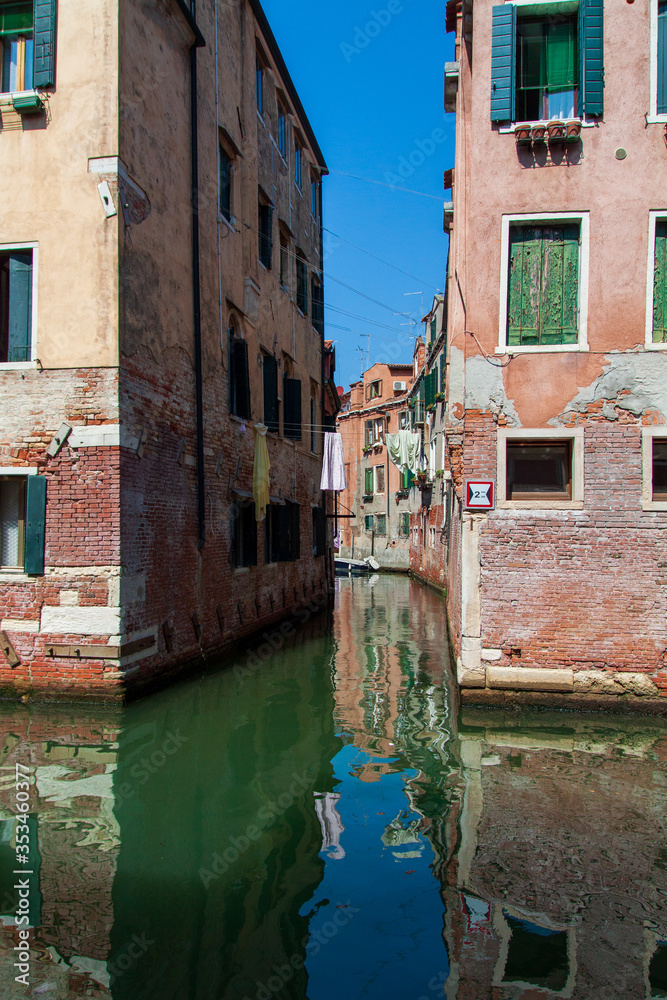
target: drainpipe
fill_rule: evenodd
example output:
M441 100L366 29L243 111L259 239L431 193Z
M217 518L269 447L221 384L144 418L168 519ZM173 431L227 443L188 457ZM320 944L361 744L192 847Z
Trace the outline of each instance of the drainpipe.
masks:
M198 551L205 547L206 535L204 444L202 348L201 337L201 293L200 270L199 213L198 154L197 54L197 48L205 44L204 40L196 25L196 0L191 0L189 21L196 32L195 40L190 49L191 102L191 199L192 221L192 276L196 409L197 463ZM181 9L186 8L183 0L176 0Z

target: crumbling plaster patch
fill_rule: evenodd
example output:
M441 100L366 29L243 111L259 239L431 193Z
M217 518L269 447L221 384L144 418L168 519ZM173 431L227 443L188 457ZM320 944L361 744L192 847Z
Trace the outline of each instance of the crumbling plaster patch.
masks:
M509 426L522 426L513 400L508 397L505 388L503 378L503 370L500 366L493 364L484 357L477 356L467 360L465 372L465 403L466 409L479 409L483 411L491 411L497 419L502 414L506 419Z
M590 386L582 388L560 416L548 420L551 426L560 426L573 413L586 411L593 402L605 401L601 413L610 421L618 418L615 408L625 410L637 416L650 411L658 411L667 422L667 357L654 353L625 353L608 355L604 372Z

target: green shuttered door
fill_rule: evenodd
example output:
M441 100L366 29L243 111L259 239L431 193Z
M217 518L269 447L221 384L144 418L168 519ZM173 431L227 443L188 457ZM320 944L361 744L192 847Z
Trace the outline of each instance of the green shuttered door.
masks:
M604 80L603 48L604 38L603 0L580 0L580 78L581 82L578 105L578 114L602 115L604 108L603 100Z
M34 62L33 85L37 87L43 87L55 85L56 14L57 0L34 0Z
M492 7L492 70L491 93L491 121L511 121L514 117L516 33L516 7L513 3Z
M509 293L508 298L508 345L513 346L576 344L578 340L578 297L579 225L570 225L546 227L517 226L510 229Z
M658 221L656 225L655 246L654 293L653 314L653 342L659 343L667 342L667 221Z
M46 478L42 476L28 476L26 494L25 537L25 572L30 575L42 575L44 571L46 498Z

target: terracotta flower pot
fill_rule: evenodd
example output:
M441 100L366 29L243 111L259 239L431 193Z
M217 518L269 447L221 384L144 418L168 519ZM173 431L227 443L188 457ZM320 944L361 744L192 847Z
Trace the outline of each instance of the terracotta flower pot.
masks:
M532 137L532 130L530 126L522 126L515 129L515 137L518 145L530 145Z
M581 132L581 123L578 121L571 121L566 123L566 140L569 142L575 142L579 140Z
M560 121L553 121L548 124L547 129L549 142L563 142L566 136L566 127L564 122Z
M546 140L547 130L546 126L542 125L536 125L532 127L532 139L533 143L543 144Z

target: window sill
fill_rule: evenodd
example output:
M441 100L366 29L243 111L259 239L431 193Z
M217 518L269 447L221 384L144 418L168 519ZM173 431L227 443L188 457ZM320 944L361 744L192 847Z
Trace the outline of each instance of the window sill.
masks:
M495 355L533 354L542 353L567 353L590 352L589 344L563 345L507 346L506 347L500 346L495 348Z
M248 425L252 424L252 418L248 417L242 417L230 412L229 417L235 423Z
M578 511L584 509L584 501L557 500L549 501L543 500L527 501L499 500L497 503L497 509L512 510L541 511L559 510L570 511Z
M652 342L644 344L647 351L663 351L667 350L667 342Z
M32 97L36 98L40 96L39 91L32 89L28 90L9 92L4 92L0 93L0 105L13 107L13 98L18 97L25 98Z
M38 367L38 363L35 359L34 361L20 362L0 362L0 371L15 371L36 370Z
M667 114L646 114L645 117L646 124L667 124Z
M249 574L250 570L250 567L236 567L233 571L233 576L237 576Z
M654 511L667 511L667 501L644 501L642 504L642 510L647 512Z
M0 583L33 583L36 578L28 575L21 568L14 571L8 568L0 568Z
M598 123L595 121L590 121L582 119L576 116L570 118L556 119L549 119L521 122L514 122L508 126L503 126L498 129L499 134L513 134L519 128L543 126L545 127L552 121L559 121L576 122L583 128L595 128ZM667 115L662 120L667 121Z

